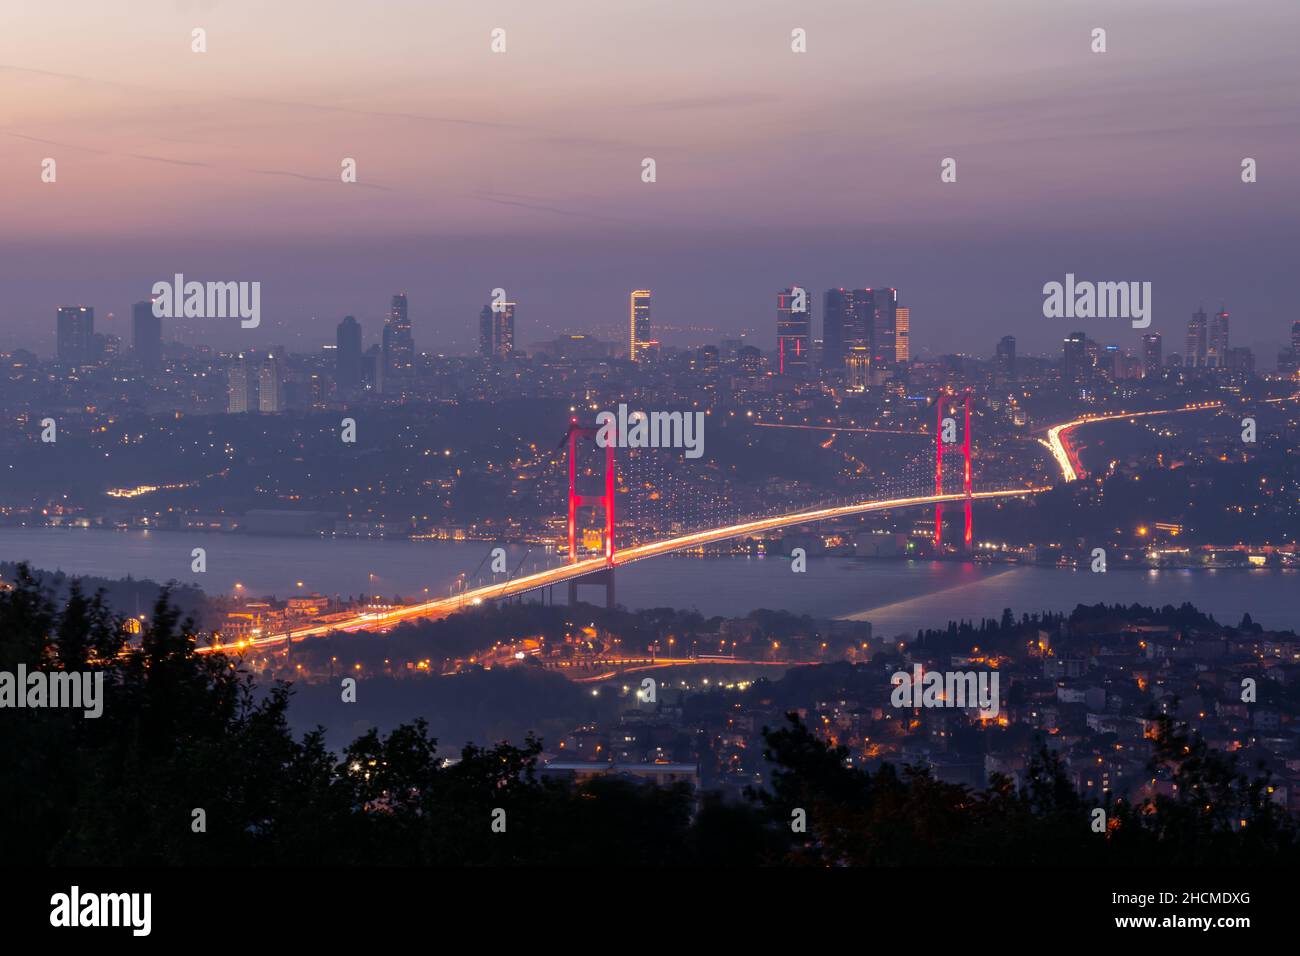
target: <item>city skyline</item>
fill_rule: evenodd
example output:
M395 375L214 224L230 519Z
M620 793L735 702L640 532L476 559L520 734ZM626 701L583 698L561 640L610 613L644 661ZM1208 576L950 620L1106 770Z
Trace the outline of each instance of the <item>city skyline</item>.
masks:
M778 293L774 336L759 328L743 329L749 344L776 358L778 374L785 374L785 344L790 343L791 357L801 373L843 370L853 349L866 349L871 368L896 367L914 360L933 360L947 354L998 359L1001 346L995 342L985 351L938 352L926 349L916 357L911 347L910 307L899 304L897 289L825 289L820 312L812 306L815 291L791 285ZM1163 349L1164 331L1125 335L1126 325L1112 326L1114 335L1094 335L1076 328L1064 337L1067 364L1074 337L1147 364L1153 338L1156 342L1156 354L1190 367L1220 367L1249 361L1251 367L1271 368L1276 357L1279 371L1289 371L1287 352L1295 353L1298 321L1274 329L1275 339L1242 345L1232 335L1231 313L1223 303L1210 317L1200 305L1181 327L1170 328L1171 341L1183 348ZM405 293L394 293L387 314L370 340L381 367L378 380L409 378L416 355L435 356L474 355L507 359L547 344L541 336L554 330L541 328L532 339L516 343L515 303L496 299L481 309L475 322L473 346L460 351L423 348L417 343ZM131 354L151 370L159 367L163 345L171 341L188 346L209 346L209 342L170 339L164 323L175 321L154 316L148 299L132 305L130 329L115 327L95 333L94 306L70 305L56 308L53 353L37 356L70 364L87 364ZM622 356L636 363L665 344L652 336L650 288L629 292L629 315ZM347 314L333 330L334 346L327 340L305 344L306 351L343 347L343 325L349 325L348 342L366 353L365 323ZM689 332L692 345L667 343L669 349L688 350L711 346L734 337L697 328ZM605 326L572 327L561 330L562 335L609 335L617 347L618 332ZM1021 355L1052 358L1061 354L1059 346L1039 352L1019 351ZM796 291L803 296L803 314L796 314L790 304ZM1117 336L1137 339L1124 345L1114 341ZM1003 336L1016 350L1017 336ZM1072 318L1072 325L1089 324Z

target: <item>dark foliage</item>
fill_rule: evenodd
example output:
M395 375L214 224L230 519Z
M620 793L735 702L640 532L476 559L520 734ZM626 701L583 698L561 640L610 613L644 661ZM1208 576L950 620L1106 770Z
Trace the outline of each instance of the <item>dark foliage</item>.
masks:
M826 745L792 714L787 727L765 732L774 772L770 789L738 804L677 787L655 787L616 777L600 777L579 785L539 777L540 740L465 747L456 760L445 761L423 720L359 737L339 756L327 750L321 729L295 740L285 719L292 691L283 684L260 696L232 658L196 651L193 629L161 593L145 631L133 637L98 595L88 597L74 585L61 606L20 566L14 588L0 593L0 670L102 671L106 701L97 720L68 709L0 709L0 828L9 865L105 864L740 865L779 864L836 865L1051 863L1108 865L1159 862L1296 862L1296 822L1272 803L1264 780L1247 779L1226 756L1184 738L1166 720L1152 771L1177 784L1176 796L1108 808L1105 833L1093 832L1091 811L1047 752L1037 757L1019 790L1000 778L984 793L939 782L919 771L887 765L872 774L847 766L845 751ZM795 808L806 813L806 832L795 832L790 824ZM194 832L194 810L203 809L206 832ZM492 829L497 810L505 810L505 833Z

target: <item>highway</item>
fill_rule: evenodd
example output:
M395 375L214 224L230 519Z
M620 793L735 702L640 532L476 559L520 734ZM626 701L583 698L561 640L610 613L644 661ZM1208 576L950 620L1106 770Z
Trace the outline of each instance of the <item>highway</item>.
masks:
M599 556L470 590L454 596L375 612L366 612L328 625L310 626L292 630L293 640L322 636L329 633L388 628L405 621L446 616L484 601L504 598L559 584L606 567L605 557ZM957 493L871 501L783 514L705 530L617 551L617 566L735 538L798 525L871 512L964 500L964 494ZM200 653L218 649L237 652L284 644L289 638L284 634L275 634L211 648L199 648ZM1024 496L1047 489L1025 488L1006 491L973 492L972 499L984 499Z
M1207 402L1189 405L1174 409L1128 412L1084 417L1051 427L1047 433L1047 443L1052 455L1061 471L1063 480L1069 482L1076 481L1083 470L1075 451L1069 442L1069 433L1078 426L1086 424L1151 416L1173 414L1221 408L1224 403L1218 402Z

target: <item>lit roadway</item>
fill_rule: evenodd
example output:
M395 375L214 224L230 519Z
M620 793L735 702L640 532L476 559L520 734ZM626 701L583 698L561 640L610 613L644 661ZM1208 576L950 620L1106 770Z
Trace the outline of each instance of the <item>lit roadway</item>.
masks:
M603 555L466 591L454 596L386 610L359 613L353 617L327 624L292 629L293 640L343 631L385 629L408 620L442 617L485 601L513 596L564 582L603 569L608 565ZM784 514L696 532L664 540L622 549L617 552L616 566L735 538L797 525L870 512L964 500L965 495L958 493L871 501ZM286 635L278 634L220 646L225 650L238 651L286 643ZM980 499L1022 496L1045 490L1041 487L1004 491L974 492L971 498ZM201 653L217 648L199 648Z
M1082 466L1073 447L1069 444L1069 433L1075 428L1081 425L1107 421L1129 419L1147 416L1172 414L1221 408L1223 403L1219 402L1207 402L1189 405L1173 409L1119 413L1085 417L1054 426L1048 430L1047 445L1061 471L1063 480L1067 482L1075 481L1082 470Z
M364 612L337 622L291 630L294 639L322 636L330 633L388 628L407 620L442 617L484 601L509 597L564 582L606 568L605 557L599 556L470 590L454 596L382 611ZM964 500L962 493L883 500L790 513L702 531L620 550L616 558L619 565L781 528L869 512ZM1066 482L1076 481L1082 468L1069 441L1069 433L1078 426L1092 423L1222 408L1223 402L1204 402L1172 409L1117 413L1084 417L1049 428L1046 442ZM280 634L224 645L220 649L237 651L286 643L286 635ZM1022 496L1046 490L1042 488L1026 488L1017 490L974 492L973 499ZM1300 394L1265 401L1272 403L1297 400ZM202 653L218 648L199 648Z

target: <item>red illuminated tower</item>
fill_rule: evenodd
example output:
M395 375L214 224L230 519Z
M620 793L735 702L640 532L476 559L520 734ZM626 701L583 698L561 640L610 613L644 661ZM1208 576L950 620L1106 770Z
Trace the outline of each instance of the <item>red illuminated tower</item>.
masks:
M616 555L615 542L615 468L614 447L612 443L605 447L603 495L579 495L577 488L577 443L579 438L591 438L594 442L599 429L589 426L581 426L573 418L567 436L568 442L569 489L568 496L568 534L569 564L579 562L577 546L577 512L580 507L602 508L604 517L604 547L605 569L583 577L581 582L603 584L606 588L607 607L614 607L614 590L613 573ZM569 604L575 603L578 578L569 581Z
M598 428L579 426L575 419L572 423L568 435L569 450L568 539L570 563L577 563L576 523L577 511L580 507L595 507L603 509L605 521L604 548L607 567L615 564L614 526L615 465L613 444L606 446L605 455L604 493L600 495L582 495L577 492L577 441L579 437L590 437L594 440L598 432Z
M964 546L969 551L972 545L972 468L971 463L970 390L964 392L960 400L964 408L964 428L961 442L945 445L943 438L943 425L946 410L955 410L957 400L949 390L942 390L939 394L937 404L936 452L935 465L935 495L943 495L943 457L945 453L960 453L964 461ZM934 541L937 550L942 547L942 524L943 502L936 502Z

